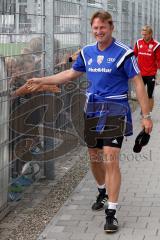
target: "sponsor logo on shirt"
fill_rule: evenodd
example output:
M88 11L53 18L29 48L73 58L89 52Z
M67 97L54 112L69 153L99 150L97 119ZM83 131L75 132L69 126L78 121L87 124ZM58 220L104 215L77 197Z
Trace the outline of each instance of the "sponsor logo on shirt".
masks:
M107 63L111 63L115 62L115 58L107 58Z
M91 68L91 67L87 70L90 72L98 72L111 73L112 69L104 68Z
M93 61L91 57L88 61L88 65L91 65Z
M104 56L102 55L98 55L97 58L97 62L99 65L103 62Z
M152 54L151 53L147 53L139 52L140 55L144 55L151 56Z

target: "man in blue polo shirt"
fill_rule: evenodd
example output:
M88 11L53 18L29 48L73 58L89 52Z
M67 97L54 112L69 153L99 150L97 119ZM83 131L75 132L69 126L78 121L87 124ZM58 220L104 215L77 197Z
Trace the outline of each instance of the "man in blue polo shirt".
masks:
M142 79L139 74L139 70L132 49L112 37L112 33L114 28L113 24L112 17L108 12L102 11L98 11L91 17L91 26L93 34L96 40L95 44L85 46L81 51L76 61L73 65L71 69L52 76L40 78L35 78L28 80L28 87L32 92L44 84L62 84L79 77L85 72L90 83L86 92L85 117L85 140L88 147L90 158L92 172L96 180L98 188L99 194L96 201L92 206L92 210L99 210L103 208L106 200L108 199L108 206L105 210L106 218L106 222L103 229L107 232L114 232L118 230L118 221L116 217L116 213L121 182L121 175L119 165L119 157L124 135L132 135L132 128L131 113L128 101L128 79L132 78L134 83L136 92L142 111L142 126L148 134L152 129L152 121L150 117L148 99ZM33 83L37 83L37 87L32 86Z

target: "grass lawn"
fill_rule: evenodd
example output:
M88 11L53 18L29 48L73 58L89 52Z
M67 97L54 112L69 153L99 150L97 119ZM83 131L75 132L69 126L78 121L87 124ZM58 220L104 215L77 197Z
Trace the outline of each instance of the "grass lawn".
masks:
M0 43L0 55L6 56L19 55L22 48L26 47L27 45L27 43Z

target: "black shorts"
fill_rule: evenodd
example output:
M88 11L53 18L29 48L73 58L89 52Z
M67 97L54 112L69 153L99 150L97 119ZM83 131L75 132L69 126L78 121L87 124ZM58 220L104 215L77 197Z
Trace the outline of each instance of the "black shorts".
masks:
M145 86L146 84L147 86L148 99L149 98L153 98L153 93L155 85L155 76L143 76L142 78Z
M97 132L96 129L97 124L99 120L99 117L89 118L85 116L85 120L84 137L86 143L89 148L98 148L102 149L104 145L105 146L109 146L112 147L121 148L124 136L124 130L126 125L125 122L125 117L123 116L108 116L106 122L105 126L102 132Z

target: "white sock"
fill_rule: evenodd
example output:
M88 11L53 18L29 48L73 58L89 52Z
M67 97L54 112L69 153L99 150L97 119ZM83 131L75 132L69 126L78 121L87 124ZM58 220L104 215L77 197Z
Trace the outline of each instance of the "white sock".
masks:
M101 185L97 184L97 187L100 189L104 189L105 188L105 184Z
M117 209L118 203L108 202L108 209L118 210ZM116 212L115 214L115 219L116 217Z
M118 210L117 209L118 203L108 202L108 209Z

